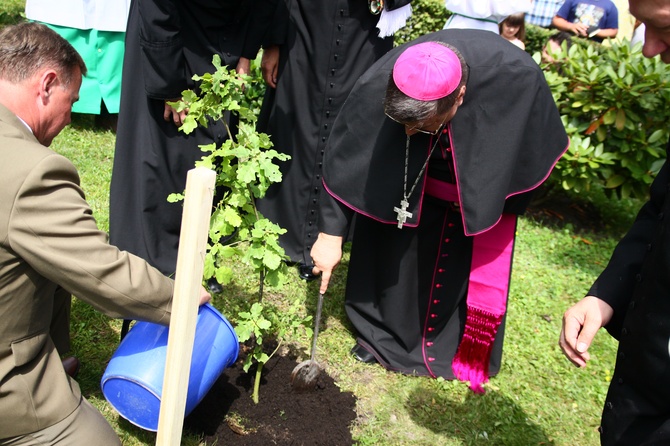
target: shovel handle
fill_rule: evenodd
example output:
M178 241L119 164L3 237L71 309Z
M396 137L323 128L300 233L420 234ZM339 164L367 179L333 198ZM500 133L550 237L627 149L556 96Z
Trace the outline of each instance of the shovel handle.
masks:
M313 336L311 352L311 361L315 361L317 339L319 331L320 322L322 310L324 294L320 292L317 303L317 309L315 317L315 321L314 325Z

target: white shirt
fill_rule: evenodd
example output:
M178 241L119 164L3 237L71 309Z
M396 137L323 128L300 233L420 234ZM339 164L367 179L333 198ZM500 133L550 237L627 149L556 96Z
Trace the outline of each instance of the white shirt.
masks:
M79 29L93 29L105 31L125 32L127 23L130 0L26 0L25 12L28 19L45 23Z
M448 11L454 13L447 21L444 28L449 29L457 28L462 29L479 29L488 30L499 34L498 24L509 15L520 12L529 12L532 8L532 0L445 0L445 6Z

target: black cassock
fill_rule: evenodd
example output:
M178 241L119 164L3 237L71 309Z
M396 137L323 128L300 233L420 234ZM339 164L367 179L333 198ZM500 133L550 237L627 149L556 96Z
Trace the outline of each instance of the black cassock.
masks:
M346 101L334 126L324 157L324 186L335 199L323 200L320 231L335 235L344 235L352 214L357 213L348 274L345 303L347 313L358 335L358 343L373 353L385 367L405 373L454 378L453 359L465 333L470 308L467 304L477 237L485 236L503 220L512 221L507 233L513 243L516 216L524 211L532 191L548 177L554 165L567 148L568 139L541 69L528 54L491 32L476 30L443 30L417 39L388 53L362 76ZM395 60L406 46L429 40L448 42L462 53L471 71L463 103L443 133L428 165L428 175L423 175L409 201L408 211L413 215L400 230L394 212L403 196L406 134L404 127L383 115L383 99L387 81ZM410 138L407 190L418 176L434 142L434 137L418 133ZM431 194L425 186L427 177L455 185L457 198L446 201ZM502 323L491 347L489 374L498 373L502 352ZM507 293L511 263L511 251L498 285Z
M266 10L265 0L229 0L225 1L203 0L134 0L131 5L127 30L121 100L110 194L110 242L145 259L168 276L175 272L183 203L167 203L168 194L184 191L187 173L203 155L198 146L215 142L220 145L227 137L223 122L211 123L207 129L199 128L189 135L180 132L174 123L163 120L164 100L180 98L183 90L195 88L192 75L213 72L212 56L219 53L224 65L234 68L241 55L254 59L262 37L261 20L252 22L251 10Z
M281 0L272 39L265 43L281 45L277 90L267 89L258 129L269 134L276 149L291 156L291 160L281 163L283 181L272 186L264 199L258 201L258 207L263 215L288 230L279 241L292 261L311 264L310 250L318 233L319 201L322 192L321 171L323 152L333 124L343 103L357 79L378 59L393 47L392 37L379 38L376 26L380 16L370 13L367 0ZM409 0L386 1L386 8L393 9L409 4Z
M587 294L598 297L610 305L614 311L611 319L605 327L611 335L619 341L616 363L603 409L601 425L601 445L670 445L670 388L667 384L670 380L670 255L670 167L666 161L650 188L650 197L639 212L632 226L616 247L607 266ZM670 158L670 142L666 147L666 160Z

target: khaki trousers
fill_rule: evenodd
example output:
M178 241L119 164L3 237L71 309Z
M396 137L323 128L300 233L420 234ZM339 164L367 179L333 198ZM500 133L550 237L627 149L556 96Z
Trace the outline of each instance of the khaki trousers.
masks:
M81 403L75 411L63 420L56 424L36 432L12 438L0 439L0 446L43 446L47 445L70 446L84 446L88 445L103 446L120 446L121 442L115 432L99 411L90 404L86 399L82 398Z

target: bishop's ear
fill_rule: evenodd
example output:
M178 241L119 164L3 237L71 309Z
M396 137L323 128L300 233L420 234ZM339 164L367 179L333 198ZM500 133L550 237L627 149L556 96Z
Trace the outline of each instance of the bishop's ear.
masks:
M462 85L458 95L456 99L456 103L458 106L462 105L462 104L466 89L466 85Z

